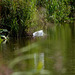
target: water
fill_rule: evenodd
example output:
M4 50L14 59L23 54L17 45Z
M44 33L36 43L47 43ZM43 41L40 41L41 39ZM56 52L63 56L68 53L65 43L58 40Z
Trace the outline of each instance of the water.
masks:
M23 71L27 74L24 75L31 75L32 72L32 75L71 75L75 75L75 33L73 29L72 31L72 28L66 24L65 23L65 27L63 26L59 26L51 28L48 31L48 38L46 37L44 38L30 39L23 38L19 39L12 38L9 40L1 43L0 46L0 65L9 65L11 63L12 69L15 72L19 71ZM44 71L38 74L38 72L35 71L37 71L40 70ZM15 61L14 63L13 63L10 61ZM19 75L14 73L13 75ZM18 52L20 54L15 54ZM15 58L17 59L15 60L14 60ZM16 61L16 60L20 60L18 61ZM36 72L36 74L34 73Z

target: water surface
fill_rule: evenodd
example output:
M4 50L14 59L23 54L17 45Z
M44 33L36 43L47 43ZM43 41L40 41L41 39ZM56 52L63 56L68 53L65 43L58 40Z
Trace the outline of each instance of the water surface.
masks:
M38 69L39 71L40 69L44 70L44 69L49 71L51 73L47 74L44 75L75 75L75 29L71 30L73 29L67 24L64 25L66 26L59 26L48 29L48 36L44 38L38 38L34 39L22 38L21 39L11 38L7 41L3 41L0 45L0 65L5 64L7 65L17 57L20 56L26 55L25 59L26 57L27 59L21 61L14 66L14 71L33 71ZM15 51L21 52L23 49L25 50L29 50L23 52L18 55L16 55ZM33 45L33 46L30 45L34 44ZM30 54L31 58L29 56ZM41 75L43 74L38 74ZM27 47L28 45L28 49Z

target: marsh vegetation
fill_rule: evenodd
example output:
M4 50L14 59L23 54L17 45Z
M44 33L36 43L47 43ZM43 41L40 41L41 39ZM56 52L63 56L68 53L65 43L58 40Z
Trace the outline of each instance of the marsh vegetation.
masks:
M9 38L10 39L2 41L1 36L0 37L0 74L3 75L42 75L74 75L75 73L75 50L75 14L75 4L74 0L1 0L0 3L0 35L2 35L2 31L6 29L8 30L8 34ZM39 30L43 30L46 35L45 37L37 37L33 38L32 35L35 32Z

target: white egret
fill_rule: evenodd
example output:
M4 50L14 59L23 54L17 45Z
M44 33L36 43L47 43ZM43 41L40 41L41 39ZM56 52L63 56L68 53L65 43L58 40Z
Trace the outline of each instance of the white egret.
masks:
M37 37L44 36L46 34L42 31L44 30L40 30L38 31L37 31L33 33L33 37Z

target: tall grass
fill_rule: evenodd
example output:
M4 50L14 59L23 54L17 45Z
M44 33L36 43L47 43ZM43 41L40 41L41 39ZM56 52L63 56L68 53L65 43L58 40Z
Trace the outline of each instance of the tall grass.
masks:
M70 19L69 16L71 12L71 6L70 2L72 1L68 0L2 0L2 2L0 4L2 6L1 15L1 23L2 25L6 25L11 27L11 32L12 36L20 36L18 37L23 36L25 36L27 32L32 31L33 33L33 30L42 29L43 27L43 22L46 27L46 23L50 21L51 22L56 23L60 23L67 22L67 23L71 21L71 17ZM38 13L42 11L42 8L40 11L39 9L43 7L45 10L43 10L47 13L42 17L41 17L42 16L44 12L40 13L42 14ZM40 17L39 16L39 15L42 15Z
M50 20L55 23L60 23L68 21L69 23L70 17L69 19L69 15L71 11L70 1L66 0L50 0L47 4L47 18L49 22Z
M36 15L36 5L35 7L36 3L36 0L34 1L35 0L28 1L30 0L25 1L27 0L12 0L14 1L8 0L2 0L2 4L1 2L2 8L2 16L1 21L2 25L7 25L11 27L11 31L12 35L17 36L23 36L27 33L24 32L27 32L28 28L33 26L36 25L36 18L37 20Z

